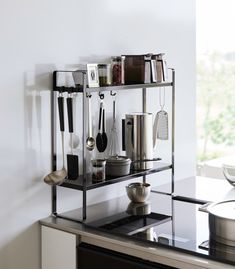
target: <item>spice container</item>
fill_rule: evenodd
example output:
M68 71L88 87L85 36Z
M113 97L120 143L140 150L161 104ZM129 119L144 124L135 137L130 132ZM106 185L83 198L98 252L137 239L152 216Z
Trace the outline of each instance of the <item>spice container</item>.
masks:
M112 84L115 85L120 85L124 84L124 64L125 56L115 56L111 58L112 62Z
M95 183L101 182L105 180L105 167L106 161L102 159L95 159L93 160L92 161L92 182Z
M109 64L98 64L99 83L101 87L103 86L107 86L111 84L111 65Z

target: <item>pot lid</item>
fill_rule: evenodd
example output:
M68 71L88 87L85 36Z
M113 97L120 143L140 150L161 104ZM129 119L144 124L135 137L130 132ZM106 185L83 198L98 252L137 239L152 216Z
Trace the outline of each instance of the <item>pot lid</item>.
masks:
M106 164L106 160L102 159L93 159L92 162L93 167L100 167L105 165Z
M130 164L131 160L128 157L124 156L120 156L116 155L118 156L112 156L107 159L107 164L108 164L117 165L115 164L122 165L126 165Z
M229 200L231 201L226 201L218 203L213 204L208 207L208 212L219 217L229 219L234 219L235 221L235 200Z

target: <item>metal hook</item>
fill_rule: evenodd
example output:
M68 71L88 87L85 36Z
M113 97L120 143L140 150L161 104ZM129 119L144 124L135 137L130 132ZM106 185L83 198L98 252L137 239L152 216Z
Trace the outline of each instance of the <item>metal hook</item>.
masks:
M68 97L72 98L70 97L72 97L72 93L74 93L72 91L68 90Z
M99 91L99 95L100 99L104 99L104 94L100 92Z
M86 93L86 97L89 98L93 97L92 96L92 94L90 93Z
M110 91L110 95L112 96L116 96L116 92L113 93L113 91Z

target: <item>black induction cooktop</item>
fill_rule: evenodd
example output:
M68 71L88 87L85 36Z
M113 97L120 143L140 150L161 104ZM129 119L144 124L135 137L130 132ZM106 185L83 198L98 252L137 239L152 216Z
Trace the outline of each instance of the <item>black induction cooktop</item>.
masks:
M167 214L164 214L163 206L158 212L158 207L151 206L151 212L148 212L139 210L139 215L135 210L131 214L128 210L100 219L87 223L88 226L91 226L106 232L126 237L130 237L135 240L147 242L151 245L160 245L164 247L187 253L230 264L235 265L235 247L232 247L216 243L209 238L208 222L208 217L207 213L199 211L200 204L195 203L191 201L189 202L178 200L175 198L169 197L168 210L166 210ZM158 204L162 201L158 200ZM146 208L146 205L142 205Z

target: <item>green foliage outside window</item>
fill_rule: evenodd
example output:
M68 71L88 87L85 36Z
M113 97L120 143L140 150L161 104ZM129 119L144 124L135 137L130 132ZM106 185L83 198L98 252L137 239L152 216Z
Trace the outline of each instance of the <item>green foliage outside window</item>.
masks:
M235 149L234 144L235 146L235 53L227 54L220 54L215 52L210 54L204 55L198 60L197 67L197 119L198 145L199 150L198 155L198 160L201 161L222 156L228 152L230 152Z

